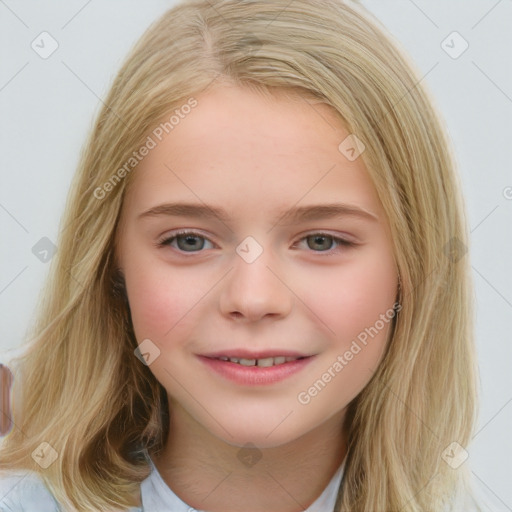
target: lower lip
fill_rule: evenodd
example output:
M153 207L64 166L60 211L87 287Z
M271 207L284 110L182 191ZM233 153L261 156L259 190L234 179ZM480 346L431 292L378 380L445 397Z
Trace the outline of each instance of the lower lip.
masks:
M200 356L198 356L201 361L214 371L223 377L232 381L238 384L251 386L270 385L281 381L297 373L308 365L314 358L313 356L288 362L270 367L245 366L227 361Z

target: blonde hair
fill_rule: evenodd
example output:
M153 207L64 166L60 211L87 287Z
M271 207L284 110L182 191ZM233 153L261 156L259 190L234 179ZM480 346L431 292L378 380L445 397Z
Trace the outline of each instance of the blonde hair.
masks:
M454 470L440 456L453 441L467 447L476 421L476 368L474 348L472 292L467 252L468 232L453 159L445 130L417 73L379 23L357 5L334 0L217 1L214 8L207 0L188 0L169 10L144 33L117 75L82 154L62 222L60 240L29 348L19 361L14 409L15 426L2 444L0 468L17 467L37 471L58 500L70 510L89 511L131 506L140 483L150 472L144 449L150 454L160 450L167 437L169 411L165 390L134 354L137 345L115 260L115 234L124 194L133 174L126 172L105 194L98 192L130 158L160 121L216 81L251 87L262 91L287 90L320 100L336 110L348 131L364 143L363 159L389 219L401 282L401 308L382 363L366 387L349 406L345 427L348 438L348 456L335 512L439 511L449 507L458 489L467 486L469 471L466 463ZM45 441L59 454L55 462L44 470L35 463L30 454Z

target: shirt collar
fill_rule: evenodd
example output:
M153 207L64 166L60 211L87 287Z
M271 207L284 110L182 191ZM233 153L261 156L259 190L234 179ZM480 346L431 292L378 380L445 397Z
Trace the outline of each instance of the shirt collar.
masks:
M179 498L170 488L165 482L150 457L148 457L151 468L151 473L141 484L142 511L147 512L156 512L172 510L174 512L189 512L193 509ZM343 476L345 466L346 456L343 461L320 496L307 508L305 512L333 512L338 492ZM196 512L205 512L199 510Z

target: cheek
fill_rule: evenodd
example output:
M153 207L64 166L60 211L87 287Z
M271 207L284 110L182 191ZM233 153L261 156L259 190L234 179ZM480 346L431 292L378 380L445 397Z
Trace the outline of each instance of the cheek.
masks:
M132 269L128 266L125 270L125 275L127 291L133 325L136 337L139 342L146 338L162 342L166 336L170 336L172 331L177 328L182 329L187 323L187 317L198 301L201 289L195 279L188 279L179 272L164 271L159 264L152 264L143 269Z
M307 289L307 302L329 330L329 337L338 339L342 344L354 338L366 328L373 326L379 319L381 314L385 314L393 305L395 301L397 281L392 260L387 262L366 261L362 259L353 264L341 267L334 272L328 272L315 276L315 286Z
M395 314L392 308L395 302L397 282L395 265L391 254L381 251L367 253L336 270L316 275L315 288L309 288L307 302L327 327L324 331L330 342L320 369L316 367L310 381L312 387L305 390L308 400L318 395L322 395L323 399L315 400L315 407L332 407L333 403L342 408L353 400L369 381L377 368L384 352Z

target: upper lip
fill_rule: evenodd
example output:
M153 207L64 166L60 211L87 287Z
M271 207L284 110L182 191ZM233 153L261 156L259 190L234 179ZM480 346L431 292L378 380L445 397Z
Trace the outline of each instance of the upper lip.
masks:
M201 354L201 356L209 358L218 358L223 357L245 359L262 359L281 356L288 357L294 357L299 358L310 357L309 355L300 353L299 352L281 349L271 349L263 351L251 351L244 349L238 349L228 349L211 353Z

